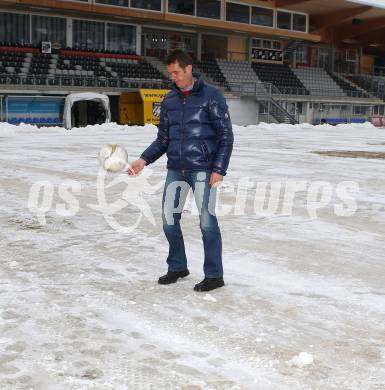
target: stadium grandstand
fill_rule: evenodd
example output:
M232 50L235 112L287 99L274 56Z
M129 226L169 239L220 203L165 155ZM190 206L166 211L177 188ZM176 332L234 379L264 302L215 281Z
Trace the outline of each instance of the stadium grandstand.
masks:
M376 116L384 116L385 82L385 1L308 0L60 0L0 0L0 120L15 124L23 122L39 125L61 125L64 96L77 92L95 92L109 95L112 120L122 123L119 107L122 93L144 89L167 88L168 80L164 58L173 49L183 49L194 57L195 71L202 74L208 82L218 86L226 94L235 123L277 122L296 123L302 122L319 123L363 122Z

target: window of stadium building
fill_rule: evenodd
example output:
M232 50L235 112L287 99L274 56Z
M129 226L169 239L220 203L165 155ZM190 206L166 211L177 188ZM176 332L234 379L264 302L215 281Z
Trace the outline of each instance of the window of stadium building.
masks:
M116 6L127 7L128 7L129 0L95 0L95 3L110 5Z
M288 12L280 11L278 11L277 14L277 28L291 30L292 28L292 14Z
M103 50L105 47L105 42L104 38L105 34L105 24L100 22L95 22L83 20L73 19L73 47L84 49L90 49Z
M107 50L120 51L126 51L124 52L130 51L135 52L136 34L136 27L127 25L119 24L113 24L107 23Z
M293 30L304 32L308 31L307 30L307 16L303 14L299 14L293 13Z
M274 11L273 9L257 7L252 7L251 22L253 24L262 26L273 27L274 25Z
M197 0L197 5L196 16L201 17L216 19L220 19L221 7L221 1L219 0Z
M168 3L168 12L181 14L190 15L195 15L195 0L169 0Z
M239 4L233 3L226 3L226 20L236 22L249 24L250 22L250 7L246 5Z
M30 16L26 14L21 14L4 12L0 12L0 42L15 43L30 43Z
M58 43L63 47L66 46L66 20L63 18L51 17L35 15L32 15L32 43L36 45L43 41L50 41Z
M131 0L130 5L130 7L135 8L157 11L161 11L161 8L162 4L161 0Z

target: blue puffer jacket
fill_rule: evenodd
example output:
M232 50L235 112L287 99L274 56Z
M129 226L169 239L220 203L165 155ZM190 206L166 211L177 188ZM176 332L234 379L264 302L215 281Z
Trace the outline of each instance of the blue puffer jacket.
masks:
M185 97L179 88L173 83L171 90L164 99L162 104L157 138L140 156L149 164L155 161L166 152L168 157L167 168L179 170L211 170L225 175L227 170L233 146L233 135L231 122L226 102L222 94L214 87L205 83L201 77L196 80L190 95Z

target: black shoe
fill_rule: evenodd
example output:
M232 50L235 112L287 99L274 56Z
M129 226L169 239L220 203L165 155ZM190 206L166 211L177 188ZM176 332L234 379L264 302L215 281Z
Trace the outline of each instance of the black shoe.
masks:
M224 286L224 281L222 277L220 278L206 278L202 281L199 283L195 285L194 290L197 291L208 291Z
M165 285L177 282L178 279L181 278L188 276L190 274L188 269L185 269L187 270L176 272L174 272L168 271L166 275L161 276L158 281L159 284L161 284Z

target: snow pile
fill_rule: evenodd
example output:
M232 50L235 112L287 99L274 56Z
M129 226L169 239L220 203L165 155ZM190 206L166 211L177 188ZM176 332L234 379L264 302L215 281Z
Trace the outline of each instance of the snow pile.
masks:
M130 131L137 131L139 132L148 131L157 132L157 126L150 124L143 126L138 126L120 125L116 123L111 123L99 125L91 125L80 128L72 128L70 131L62 127L55 126L51 127L39 127L32 125L22 123L18 125L13 125L6 122L0 122L0 137L9 136L13 136L21 134L62 134L72 135L73 134L80 135L80 133L85 135L88 133L93 134L118 133Z
M206 294L203 299L210 302L217 302L217 300L214 296L210 294Z
M142 126L138 126L120 125L116 123L112 123L97 125L91 125L81 128L72 128L71 130L67 130L62 127L39 127L27 124L14 125L4 122L0 122L0 136L15 135L22 133L56 133L54 132L71 134L80 132L83 134L96 132L101 134L106 133L130 131L138 131L142 132L149 131L156 132L157 128L155 125L149 124ZM369 122L348 124L340 124L335 126L327 124L317 125L313 125L308 123L304 123L293 125L281 123L282 124L268 123L262 122L257 125L241 126L234 124L234 130L283 130L305 130L309 131L314 130L320 130L324 131L331 130L336 131L336 129L341 130L341 129L350 131L354 129L360 130L365 129L378 129Z
M306 352L302 352L298 355L297 355L294 357L288 362L290 366L294 366L300 368L301 368L305 366L313 364L314 360L312 354L310 354Z
M313 125L308 123L302 123L293 125L289 124L281 123L279 124L262 122L257 125L251 125L244 127L248 129L253 128L261 129L288 130L326 130L347 129L351 130L354 129L372 129L377 128L373 124L369 122L361 123L355 123L339 124L335 126L328 124ZM241 126L234 126L237 127L243 127Z

